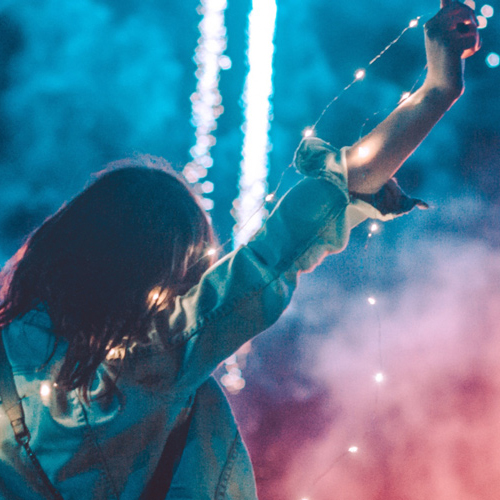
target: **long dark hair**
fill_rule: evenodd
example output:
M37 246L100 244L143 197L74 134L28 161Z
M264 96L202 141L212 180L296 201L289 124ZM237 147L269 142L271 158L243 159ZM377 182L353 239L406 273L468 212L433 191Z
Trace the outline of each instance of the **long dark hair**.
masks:
M214 259L208 250L213 246L214 236L207 216L183 181L165 167L149 168L121 161L120 167L105 171L89 186L34 231L23 246L5 267L0 278L2 285L0 300L0 329L42 303L47 309L53 323L54 333L68 341L68 349L57 380L58 384L67 390L82 387L86 398L96 370L112 348L124 345L124 341L147 342L152 316L160 309L168 308L176 296L184 293L197 282Z

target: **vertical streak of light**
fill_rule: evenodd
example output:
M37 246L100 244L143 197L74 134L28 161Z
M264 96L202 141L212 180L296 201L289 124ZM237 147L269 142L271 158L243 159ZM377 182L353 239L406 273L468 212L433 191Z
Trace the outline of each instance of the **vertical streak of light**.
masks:
M192 116L191 123L196 129L196 143L190 150L192 160L185 166L183 173L187 180L194 185L194 190L199 197L205 209L209 210L213 208L213 200L209 199L205 195L213 191L213 184L204 179L213 163L210 150L215 144L216 140L213 134L217 127L217 119L223 113L222 99L218 88L220 69L230 69L230 59L222 54L227 47L227 41L224 14L227 4L227 0L201 0L198 11L203 17L199 25L200 35L194 58L197 68L195 74L197 78L196 91L191 95L192 109Z
M246 243L251 236L259 229L266 214L263 204L267 189L268 157L270 146L268 134L270 126L271 114L271 106L270 99L273 91L272 82L272 65L274 50L273 42L276 20L277 6L275 0L253 0L251 12L249 16L248 61L249 69L243 95L245 122L242 128L245 134L240 167L239 196L234 203L236 224L233 229L234 247Z

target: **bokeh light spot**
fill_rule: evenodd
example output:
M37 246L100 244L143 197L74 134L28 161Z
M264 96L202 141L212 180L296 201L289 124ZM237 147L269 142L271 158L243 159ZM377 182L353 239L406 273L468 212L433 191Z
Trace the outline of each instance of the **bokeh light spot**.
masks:
M495 68L499 66L500 64L500 58L499 54L493 52L487 55L486 62L487 66L491 68Z
M478 27L479 29L483 29L487 27L488 22L487 18L481 15L477 16L478 23Z
M483 6L480 11L482 16L483 16L486 18L490 18L494 15L494 11L493 7L487 4Z

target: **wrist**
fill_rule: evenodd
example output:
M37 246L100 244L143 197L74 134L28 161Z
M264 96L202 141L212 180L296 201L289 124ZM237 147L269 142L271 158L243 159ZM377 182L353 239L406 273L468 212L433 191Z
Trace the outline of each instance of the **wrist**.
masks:
M424 83L424 87L435 94L440 94L443 99L449 99L452 103L460 97L464 91L464 61L460 58L460 54L457 52L445 54L434 51L432 57L428 52L428 69L426 78Z
M422 93L424 98L433 101L437 107L445 110L450 108L461 96L464 92L465 88L463 80L456 81L452 83L448 82L437 82L430 79L426 79L420 90Z

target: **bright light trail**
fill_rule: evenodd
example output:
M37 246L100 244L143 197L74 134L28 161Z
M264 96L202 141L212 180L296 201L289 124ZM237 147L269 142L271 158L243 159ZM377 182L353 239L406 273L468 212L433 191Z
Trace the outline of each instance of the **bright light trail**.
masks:
M274 46L273 41L275 29L277 7L275 0L253 0L252 10L249 16L248 62L249 68L243 95L245 121L243 127L245 134L240 167L239 196L234 203L236 224L233 229L233 238L235 247L246 242L260 227L267 213L263 205L267 190L268 156L270 145L268 133L270 128L271 112L272 81Z
M200 35L194 58L197 65L196 75L197 79L196 91L191 95L192 107L192 124L196 129L196 144L189 150L193 159L185 166L183 173L187 180L192 184L204 207L208 210L213 209L213 200L209 199L205 195L213 191L213 184L204 179L213 163L209 150L215 145L216 140L213 134L217 127L217 119L223 113L222 100L219 90L219 75L221 69L229 69L231 65L230 59L223 55L227 42L224 16L227 5L227 0L201 0L198 12L204 16L199 25Z

